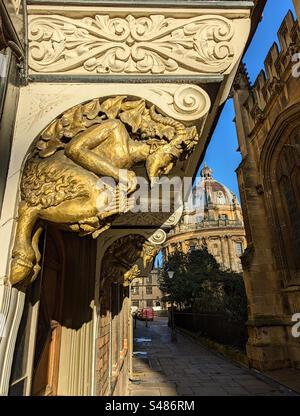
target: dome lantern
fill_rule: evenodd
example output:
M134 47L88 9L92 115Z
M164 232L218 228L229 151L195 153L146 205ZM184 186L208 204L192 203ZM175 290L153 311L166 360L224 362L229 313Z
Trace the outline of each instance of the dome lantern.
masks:
M204 161L204 166L201 171L201 173L200 173L202 178L207 179L212 179L212 169L207 166L205 162Z

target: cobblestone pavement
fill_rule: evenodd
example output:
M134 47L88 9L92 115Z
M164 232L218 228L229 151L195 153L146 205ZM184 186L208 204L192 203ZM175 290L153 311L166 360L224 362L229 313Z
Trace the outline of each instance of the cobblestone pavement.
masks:
M152 322L148 322L148 329L143 322L137 321L137 327L134 334L133 380L130 384L130 396L235 396L296 395L292 391L253 371L238 365L218 354L203 347L190 337L177 332L177 343L172 343L170 339L170 330L167 325L167 318L157 318Z

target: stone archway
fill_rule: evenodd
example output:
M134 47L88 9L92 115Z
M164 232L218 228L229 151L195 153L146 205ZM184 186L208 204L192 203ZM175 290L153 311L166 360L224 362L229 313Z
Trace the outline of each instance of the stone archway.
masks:
M296 254L298 241L294 231L298 229L297 223L298 219L297 210L299 210L296 194L294 194L296 190L298 177L299 153L300 145L299 138L300 132L299 115L300 107L298 103L282 113L270 131L269 139L262 153L260 163L260 171L264 194L266 195L266 199L269 222L272 229L278 267L284 274L289 270L293 275L284 275L284 284L289 284L290 280L299 285L300 277L296 274L299 267L297 264ZM294 242L290 241L290 247L285 235L289 234ZM296 212L291 213L291 208Z
M5 311L6 317L11 316L11 325L6 326L11 335L0 345L4 355L1 364L4 368L2 384L4 391L7 389L15 342L23 309L25 299L26 285L38 278L40 267L39 262L38 237L44 222L51 222L75 232L82 234L92 234L96 237L111 225L105 219L116 215L119 211L110 212L97 220L97 224L89 220L96 217L93 213L88 217L84 214L85 219L77 217L83 208L82 201L71 210L58 210L56 215L56 207L62 202L57 200L62 189L50 190L42 199L38 196L44 185L47 187L52 180L54 184L58 183L62 184L63 196L77 186L76 174L72 180L67 176L66 187L63 180L55 176L68 169L68 163L57 164L56 155L60 152L64 156L64 145L58 138L82 137L91 129L101 126L101 120L97 119L94 126L93 121L99 116L105 114L104 118L116 128L117 135L113 139L121 136L126 140L134 141L125 129L124 123L130 126L130 131L135 137L140 130L151 138L152 142L156 146L150 147L144 141L136 141L139 146L147 147L148 151L137 152L133 159L129 159L123 167L128 168L132 166L137 162L145 162L149 177L158 175L160 169L162 173L168 173L178 159L188 155L192 150L198 139L196 127L187 127L183 124L160 114L144 100L132 99L126 102L125 97L119 96L101 101L95 100L69 110L43 130L38 142L34 143L22 173L21 182L21 200L16 232L16 242L13 252L18 271L24 277L11 281L18 284L17 288L6 286L4 295L11 298L9 302L9 309ZM155 232L162 224L168 228L176 221L177 213L174 218L170 214L161 216L159 213L155 224L151 224L153 229L145 234L152 237L154 244L159 244L161 232L164 236L164 231ZM54 215L39 217L42 221L41 227L33 228L38 224L31 214L32 209L36 213L37 206L42 207L46 202L45 210L49 209ZM30 265L31 259L26 256L26 244L32 245L36 260ZM77 149L73 155L69 155L71 160L70 169L74 169L74 159ZM83 197L86 191L79 186L79 198ZM147 125L152 123L152 133L147 134ZM38 183L41 178L46 179L45 185ZM51 165L51 158L53 154L56 165ZM72 200L72 196L66 198L67 205ZM124 120L115 120L120 113ZM64 220L70 215L76 220ZM121 169L122 165L116 165L116 170ZM88 178L92 175L88 167ZM49 179L46 172L51 172ZM155 213L149 220L155 218ZM36 159L41 161L35 164ZM130 192L135 191L133 186ZM94 194L93 201L97 199ZM33 207L27 212L29 206ZM5 353L10 349L10 354ZM106 176L110 174L105 171ZM83 179L85 174L83 169ZM34 189L38 191L36 195Z

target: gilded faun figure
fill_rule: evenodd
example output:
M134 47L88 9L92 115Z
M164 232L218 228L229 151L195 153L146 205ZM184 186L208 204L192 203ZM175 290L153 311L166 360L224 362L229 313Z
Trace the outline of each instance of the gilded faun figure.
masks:
M118 182L120 168L127 171L127 196L136 190L137 182L135 174L131 169L137 164L144 162L150 180L164 174L168 174L178 159L186 158L193 149L198 139L195 127L187 128L182 124L172 119L158 114L153 106L149 108L144 100L129 100L124 96L116 96L102 102L98 99L72 108L51 124L41 135L26 163L21 182L21 201L19 205L19 215L10 274L12 285L25 280L29 282L35 279L40 268L38 263L40 258L38 243L43 221L59 224L62 228L81 233L80 235L92 234L94 238L109 227L112 219L120 211L117 203L115 209L107 211L106 207L111 197L111 189L97 186L100 177L110 177Z

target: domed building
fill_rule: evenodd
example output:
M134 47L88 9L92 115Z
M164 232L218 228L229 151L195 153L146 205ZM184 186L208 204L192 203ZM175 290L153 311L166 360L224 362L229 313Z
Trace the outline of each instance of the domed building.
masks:
M201 171L201 179L193 189L191 207L183 212L181 220L175 228L169 233L168 238L164 246L164 255L167 257L177 249L186 252L202 247L206 245L209 251L216 259L224 270L231 270L237 272L242 272L242 269L240 257L243 253L246 247L246 240L241 207L235 195L225 186L213 178L212 173L212 169L205 165Z

